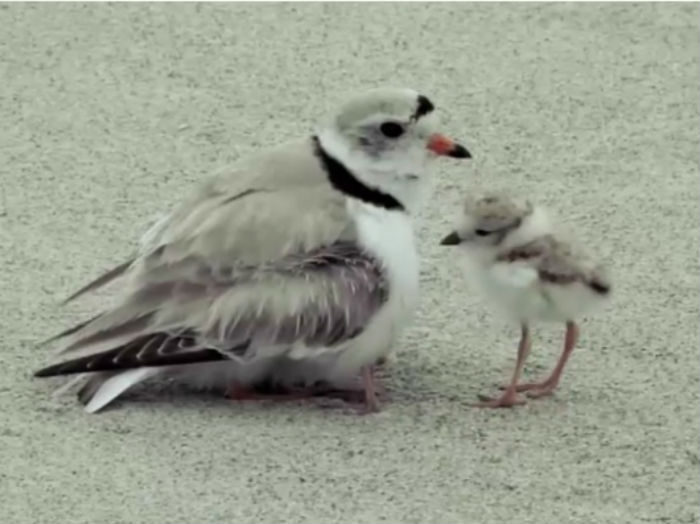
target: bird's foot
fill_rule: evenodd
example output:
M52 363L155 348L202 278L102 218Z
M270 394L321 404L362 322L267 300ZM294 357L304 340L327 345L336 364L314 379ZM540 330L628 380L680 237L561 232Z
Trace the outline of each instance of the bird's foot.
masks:
M331 396L337 398L347 398L348 402L355 403L364 402L365 396L365 384L363 376L359 376L354 379L347 380L335 385L327 385L319 388L318 396ZM389 395L388 391L381 381L385 374L381 372L375 372L372 379L372 389L377 397L382 398Z
M341 398L349 403L361 405L360 412L362 414L376 413L380 410L378 397L383 395L387 392L376 379L374 367L372 365L363 367L358 382L354 381L342 388L334 389L327 392L326 396L332 396L336 398Z
M275 401L291 401L315 398L323 398L338 399L350 404L359 405L361 414L375 413L379 411L379 398L385 397L387 393L386 389L377 379L372 369L363 369L361 376L355 381L345 383L340 386L318 383L314 386L294 388L258 388L242 386L237 384L231 384L225 392L225 397L231 400L240 401L270 400Z
M552 395L556 388L556 384L551 384L547 383L538 388L532 388L527 391L526 395L530 398L535 399L544 397Z
M525 393L530 398L536 399L547 396L552 395L557 386L557 384L549 380L545 380L541 382L518 384L515 388L516 391L520 393ZM498 389L505 390L510 386L508 385L501 385Z
M526 400L519 396L513 388L505 391L500 397L495 398L484 395L478 395L480 402L472 404L473 407L486 408L510 408L516 406L525 404Z
M357 406L360 413L365 414L374 413L380 411L380 404L379 399L385 397L386 391L383 387L377 387L373 395L368 395L363 387L351 388L330 388L317 392L316 396L341 400L346 403ZM375 383L375 387L380 385Z

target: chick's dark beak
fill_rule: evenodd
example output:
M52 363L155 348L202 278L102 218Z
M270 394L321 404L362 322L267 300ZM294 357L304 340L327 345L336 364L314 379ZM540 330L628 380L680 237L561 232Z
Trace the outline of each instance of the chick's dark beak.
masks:
M462 240L456 231L453 231L445 237L444 237L440 243L441 245L452 246L460 244Z
M455 158L472 158L470 153L465 147L460 144L455 143L453 147L448 153L448 156Z
M465 147L446 136L441 134L434 134L430 136L427 145L428 149L439 155L448 156L455 158L471 158L471 155Z

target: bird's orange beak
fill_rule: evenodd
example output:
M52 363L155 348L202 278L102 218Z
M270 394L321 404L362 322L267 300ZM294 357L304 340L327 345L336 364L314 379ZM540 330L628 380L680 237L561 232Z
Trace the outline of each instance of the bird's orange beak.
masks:
M445 156L449 156L455 158L471 158L471 155L467 149L450 138L444 135L436 133L436 134L431 135L427 143L427 148L438 155Z

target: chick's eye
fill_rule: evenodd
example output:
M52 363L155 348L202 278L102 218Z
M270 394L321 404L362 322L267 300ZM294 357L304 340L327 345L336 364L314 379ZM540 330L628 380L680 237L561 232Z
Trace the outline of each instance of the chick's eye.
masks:
M481 229L477 229L476 228L475 233L477 236L488 236L491 232L487 230Z
M380 130L383 135L389 138L398 138L404 133L404 129L402 125L395 122L386 122L380 125Z

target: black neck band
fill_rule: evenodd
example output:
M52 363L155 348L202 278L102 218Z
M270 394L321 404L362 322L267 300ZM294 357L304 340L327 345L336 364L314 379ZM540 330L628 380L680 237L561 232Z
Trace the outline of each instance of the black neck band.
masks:
M369 187L357 178L339 161L324 150L317 136L313 137L315 152L321 162L323 168L326 172L329 180L334 188L343 193L363 201L388 210L395 210L404 211L405 207L394 197L377 189Z

